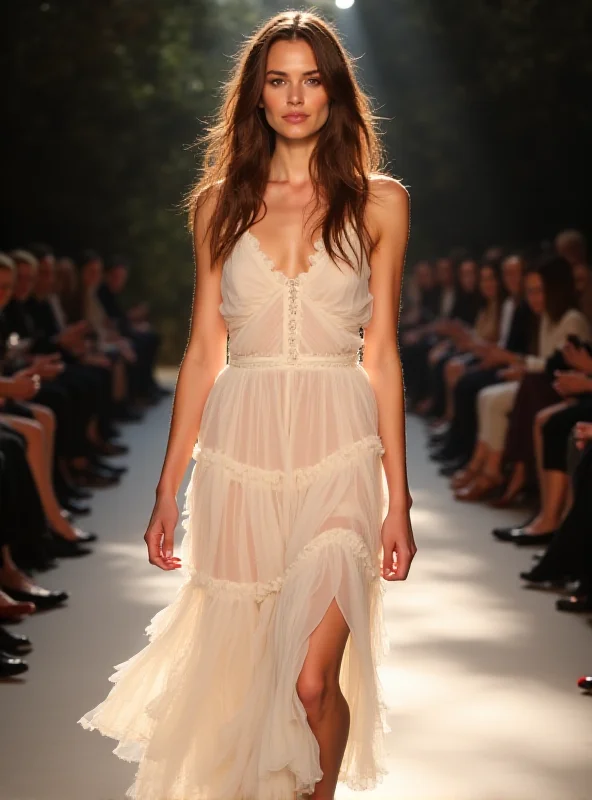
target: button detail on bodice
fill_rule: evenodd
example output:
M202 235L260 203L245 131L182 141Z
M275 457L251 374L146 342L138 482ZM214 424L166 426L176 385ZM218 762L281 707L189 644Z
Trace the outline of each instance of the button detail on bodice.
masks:
M288 281L288 314L287 318L288 340L288 350L287 357L290 362L295 362L298 358L298 315L300 311L299 305L300 301L299 292L299 283L298 278L290 278Z

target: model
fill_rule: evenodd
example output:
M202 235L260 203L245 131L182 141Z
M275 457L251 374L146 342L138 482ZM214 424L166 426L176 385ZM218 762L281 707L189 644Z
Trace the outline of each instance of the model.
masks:
M357 84L351 60L331 25L315 14L290 11L271 18L246 42L227 86L217 122L208 130L204 171L188 200L195 249L196 277L190 336L178 378L168 445L146 539L150 563L163 570L183 569L186 578L172 603L152 618L145 648L115 668L111 692L78 722L120 741L114 753L140 764L127 796L139 800L330 800L340 779L355 789L372 789L385 772L383 733L389 730L377 667L388 646L382 619L385 581L405 581L416 550L409 518L410 500L406 474L403 382L397 343L399 300L409 229L409 195L399 181L376 170L381 154L368 99ZM191 456L195 461L185 499L180 557L172 554L178 514L176 496Z

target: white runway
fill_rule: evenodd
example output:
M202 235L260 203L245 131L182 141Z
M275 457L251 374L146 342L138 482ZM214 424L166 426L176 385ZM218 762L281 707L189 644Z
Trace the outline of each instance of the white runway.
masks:
M576 686L577 676L592 670L592 628L586 620L554 611L555 595L521 589L518 571L529 567L533 550L495 541L488 531L496 524L522 521L523 514L455 504L425 454L423 430L415 419L408 420L410 481L415 504L413 514L418 551L408 582L388 586L385 607L392 651L380 672L390 710L389 775L376 791L359 794L340 787L336 799L401 800L589 800L592 793L592 697L582 697ZM81 526L100 535L92 557L61 561L58 569L36 576L43 586L69 589L72 597L65 608L39 614L8 630L29 634L35 650L26 657L31 668L20 681L0 683L2 745L0 749L0 800L122 800L136 767L111 755L116 742L77 726L76 720L105 697L114 665L130 657L148 642L143 630L153 615L171 599L182 576L158 570L147 563L143 535L151 512L166 441L171 406L166 402L149 412L143 424L124 427L124 440L131 445L131 455L117 463L128 463L131 469L118 488L95 492L92 516L80 520Z

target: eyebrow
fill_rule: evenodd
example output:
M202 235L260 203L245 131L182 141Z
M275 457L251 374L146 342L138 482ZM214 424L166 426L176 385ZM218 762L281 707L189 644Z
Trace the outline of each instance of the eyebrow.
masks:
M276 70L268 70L266 74L275 74L280 75L284 77L288 77L288 73L284 71ZM307 76L319 73L320 72L318 69L314 69L301 73L306 76Z

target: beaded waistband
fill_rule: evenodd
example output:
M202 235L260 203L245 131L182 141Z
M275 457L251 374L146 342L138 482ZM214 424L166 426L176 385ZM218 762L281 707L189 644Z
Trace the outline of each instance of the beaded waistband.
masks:
M357 366L359 362L358 353L352 353L329 355L310 355L298 354L296 358L288 356L264 356L230 355L228 365L236 367L249 367L260 368L271 367L278 368L287 367L306 368L348 366Z

